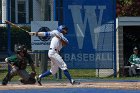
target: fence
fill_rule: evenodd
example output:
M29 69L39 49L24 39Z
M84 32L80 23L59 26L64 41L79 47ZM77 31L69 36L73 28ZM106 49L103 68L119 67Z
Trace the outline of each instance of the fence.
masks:
M43 72L40 66L45 66L43 70L47 70L47 63L44 63L47 58L47 51L32 51L31 38L27 33L21 30L5 24L4 20L8 20L25 29L31 32L31 21L58 21L58 24L66 24L69 28L69 33L67 37L70 43L68 46L61 50L61 54L67 64L70 71L74 77L79 78L90 78L102 76L104 77L113 75L116 76L116 62L115 58L116 54L115 49L115 39L116 41L115 34L115 11L114 13L115 7L115 0L107 0L108 2L101 0L97 1L91 0L79 0L81 1L73 0L70 1L66 0L0 0L0 14L2 15L0 19L1 21L1 25L0 29L2 34L0 34L0 54L3 55L5 54L1 61L4 61L5 57L14 54L14 48L15 44L25 44L31 52L34 61L36 66L37 72L39 74ZM50 66L50 62L48 59L48 69ZM59 76L61 79L61 70ZM83 72L86 73L88 74L83 74Z

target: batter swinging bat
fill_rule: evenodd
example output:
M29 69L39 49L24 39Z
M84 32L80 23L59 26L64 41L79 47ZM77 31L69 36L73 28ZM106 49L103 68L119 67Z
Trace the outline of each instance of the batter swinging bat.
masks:
M28 33L28 31L20 27L9 21L5 21L5 23L17 28L18 28Z

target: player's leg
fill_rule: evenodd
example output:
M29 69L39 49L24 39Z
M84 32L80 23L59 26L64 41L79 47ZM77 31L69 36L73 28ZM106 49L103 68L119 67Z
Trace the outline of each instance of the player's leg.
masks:
M47 71L42 74L41 74L36 78L39 85L42 86L41 79L52 74L50 70Z
M53 62L51 62L51 69L47 71L40 75L39 74L39 78L42 78L48 76L52 74L54 75L58 70L58 68L57 64L56 64Z
M13 67L10 72L11 73L7 73L7 74L2 81L2 85L7 85L7 84L17 73L18 68L17 67Z
M19 70L18 73L19 76L21 77L20 82L24 84L35 84L36 81L34 77L30 77L30 74L25 70Z
M30 78L30 77L29 73L25 70L19 70L18 73L19 76L26 81Z
M129 76L132 76L132 68L130 66L129 71Z
M37 80L39 84L39 85L43 85L41 83L41 79L44 77L46 77L52 74L52 75L56 74L56 73L58 70L58 65L56 64L52 61L51 62L51 69L40 75L39 76L37 79ZM52 58L51 60L53 60Z
M136 67L134 63L133 65L131 65L132 74L135 76L136 74Z
M56 53L55 54L50 56L50 59L53 60L54 63L58 65L57 66L61 68L64 72L64 74L69 80L70 81L71 81L71 77L68 71L67 70L67 66L60 55Z
M63 70L64 74L73 86L73 84L81 84L78 82L76 82L72 79L70 74L67 68L67 66L65 62L64 62L62 58L59 54L55 53L53 58L54 58L55 61L58 66Z

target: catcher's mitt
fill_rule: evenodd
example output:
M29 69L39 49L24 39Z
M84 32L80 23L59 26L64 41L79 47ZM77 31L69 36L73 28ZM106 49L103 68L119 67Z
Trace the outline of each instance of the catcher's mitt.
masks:
M30 74L30 78L35 78L36 74L36 72L31 72Z

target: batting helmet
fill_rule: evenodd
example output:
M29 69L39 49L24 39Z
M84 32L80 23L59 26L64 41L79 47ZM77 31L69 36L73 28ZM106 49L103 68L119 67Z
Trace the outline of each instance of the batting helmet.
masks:
M61 25L56 29L60 32L62 32L64 30L68 30L68 29L65 25Z

